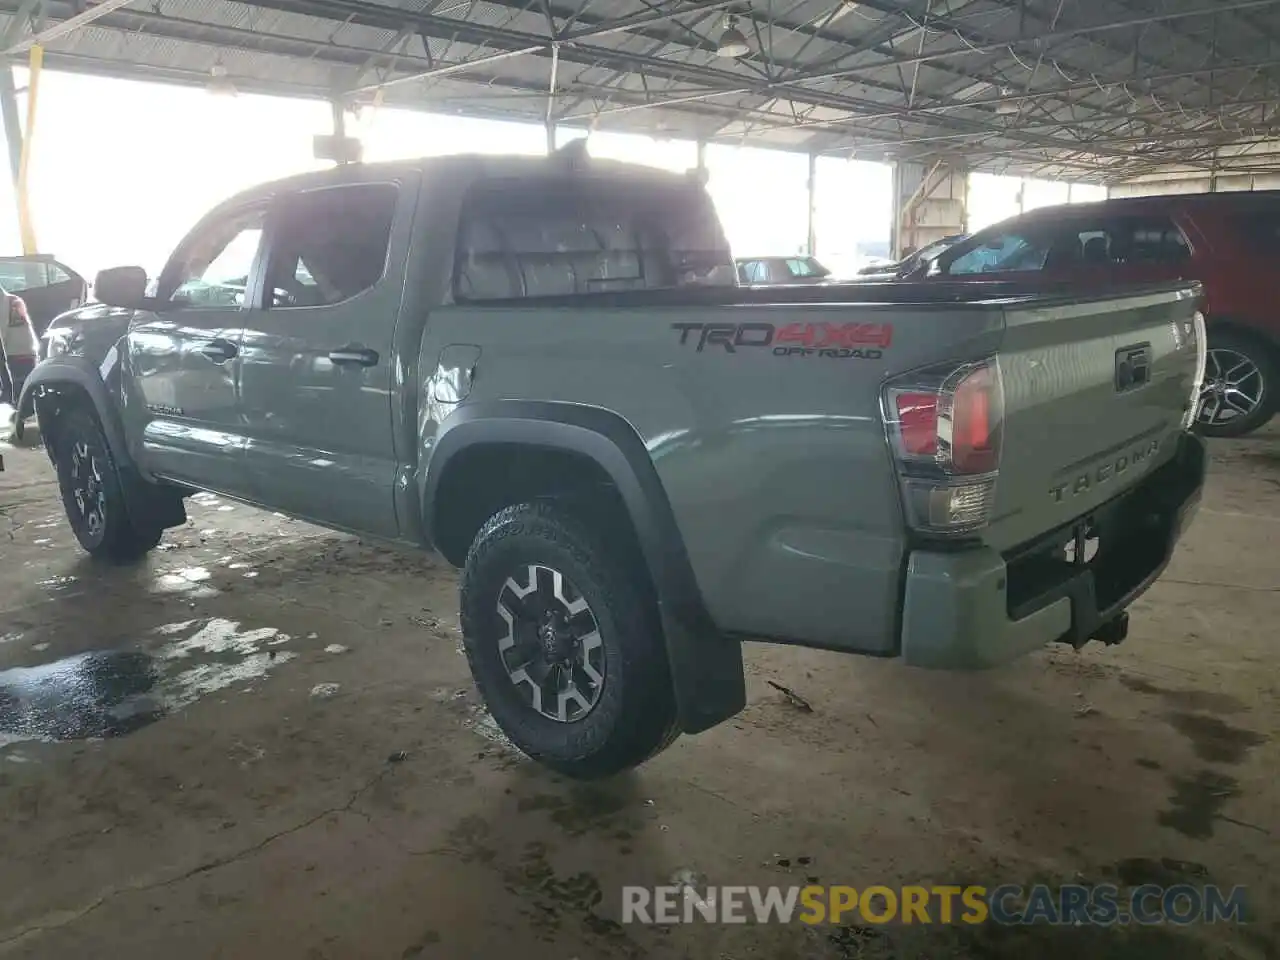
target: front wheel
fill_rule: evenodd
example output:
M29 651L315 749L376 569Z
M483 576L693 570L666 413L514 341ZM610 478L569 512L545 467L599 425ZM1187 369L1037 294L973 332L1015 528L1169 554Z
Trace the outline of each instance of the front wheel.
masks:
M116 561L136 560L159 543L163 529L157 526L140 527L134 524L127 511L117 469L97 419L85 409L74 409L58 421L54 440L55 462L63 506L73 531L83 549L95 558Z
M1240 437L1267 423L1273 413L1277 395L1276 366L1269 348L1259 340L1230 331L1222 331L1209 334L1204 381L1201 391L1197 430L1203 435L1216 438Z
M657 611L627 550L611 549L570 512L553 503L539 502L507 507L484 524L470 548L462 577L461 612L465 649L473 677L497 725L527 755L570 776L585 778L606 776L640 764L669 744L677 734L675 701Z

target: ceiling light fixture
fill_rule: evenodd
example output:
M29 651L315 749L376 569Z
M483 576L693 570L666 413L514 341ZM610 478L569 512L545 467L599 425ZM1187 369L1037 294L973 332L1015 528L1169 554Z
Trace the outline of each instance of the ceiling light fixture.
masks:
M735 18L727 16L725 20L725 29L721 36L716 49L716 55L725 58L740 58L749 54L751 49L746 36L737 28Z
M1002 99L995 104L995 112L999 115L1009 115L1018 113L1020 110L1020 102L1008 99L1013 95L1014 91L1008 87L1002 87L998 93Z
M238 92L234 83L228 75L226 68L220 61L211 66L210 73L211 77L206 86L209 93L219 96L235 96Z

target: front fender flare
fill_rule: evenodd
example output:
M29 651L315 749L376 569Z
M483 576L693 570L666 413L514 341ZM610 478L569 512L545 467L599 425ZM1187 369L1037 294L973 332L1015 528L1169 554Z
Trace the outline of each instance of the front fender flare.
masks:
M666 493L642 439L624 418L601 408L566 402L500 400L461 405L443 423L430 453L422 483L422 522L426 541L432 542L435 493L452 457L476 443L522 444L566 451L592 459L610 476L628 512L657 595L681 727L688 734L708 729L740 711L746 703L741 642L719 632L707 611Z
M36 366L25 382L16 408L18 413L15 428L16 437L21 438L23 420L34 412L38 413L34 405L39 387L55 388L64 384L72 385L84 391L93 405L116 463L121 466L132 464L120 419L98 366L84 356L63 356L44 360Z

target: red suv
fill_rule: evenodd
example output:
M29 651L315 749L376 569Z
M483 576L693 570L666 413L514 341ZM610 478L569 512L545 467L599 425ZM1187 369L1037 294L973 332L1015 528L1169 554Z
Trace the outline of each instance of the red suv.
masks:
M1204 283L1209 347L1200 415L1200 431L1209 436L1241 436L1268 422L1280 399L1280 191L1129 198L1038 209L984 229L950 249L926 267L929 279L1027 280L1032 273L1048 281L1103 287L1115 284L1194 279Z

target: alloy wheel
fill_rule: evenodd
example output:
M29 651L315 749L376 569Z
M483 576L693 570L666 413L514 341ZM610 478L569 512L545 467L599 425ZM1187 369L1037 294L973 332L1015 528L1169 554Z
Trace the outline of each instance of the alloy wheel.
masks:
M1264 386L1262 372L1249 357L1234 350L1223 348L1210 348L1207 353L1205 373L1200 395L1199 421L1206 426L1215 426L1248 416L1256 411L1263 398Z
M605 685L605 653L597 619L584 598L561 572L543 564L528 564L524 570L507 578L499 591L496 608L507 629L498 642L499 654L509 677L533 710L550 720L565 723L581 720L596 706Z
M105 528L106 492L99 460L84 441L78 441L72 446L70 460L70 475L73 498L85 529L93 537L99 536Z

